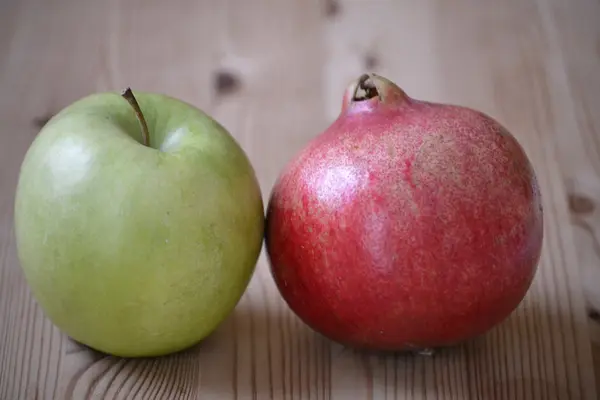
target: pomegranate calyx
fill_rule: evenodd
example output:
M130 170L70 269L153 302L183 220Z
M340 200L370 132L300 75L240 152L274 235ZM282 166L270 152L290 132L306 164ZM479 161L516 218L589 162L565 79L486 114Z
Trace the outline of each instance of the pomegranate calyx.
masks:
M375 97L379 97L379 100L382 100L381 94L377 88L373 74L369 74L365 73L359 77L354 89L351 101L355 102L360 101L367 100Z
M345 91L342 105L342 112L352 107L355 111L362 110L371 110L380 105L394 107L403 105L411 101L404 91L394 83L388 79L373 73L364 73L356 80L349 85Z

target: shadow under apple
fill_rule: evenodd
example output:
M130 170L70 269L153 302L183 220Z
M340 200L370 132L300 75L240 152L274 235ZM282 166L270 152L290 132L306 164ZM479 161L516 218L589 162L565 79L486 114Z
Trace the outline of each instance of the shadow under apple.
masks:
M265 303L263 307L250 307L242 302L227 319L211 334L196 345L181 351L158 357L127 358L108 355L65 337L67 367L63 373L68 380L61 398L84 398L98 396L103 398L114 393L130 398L150 398L165 396L174 396L179 399L196 398L199 393L221 399L236 398L238 394L252 393L261 398L276 398L292 390L303 373L311 374L315 379L322 374L322 368L316 365L328 355L329 343L323 338L319 337L302 324L288 311Z

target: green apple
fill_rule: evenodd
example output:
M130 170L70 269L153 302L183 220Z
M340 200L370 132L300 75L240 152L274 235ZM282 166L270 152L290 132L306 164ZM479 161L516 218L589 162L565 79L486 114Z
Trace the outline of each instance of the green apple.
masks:
M264 214L262 195L254 170L244 151L224 127L200 110L182 101L160 94L136 93L136 97L128 90L123 93L98 93L76 101L50 120L29 148L22 163L15 201L15 230L20 263L31 291L50 320L67 335L92 348L112 355L134 357L163 355L190 347L211 334L233 310L245 290L254 271L262 245Z

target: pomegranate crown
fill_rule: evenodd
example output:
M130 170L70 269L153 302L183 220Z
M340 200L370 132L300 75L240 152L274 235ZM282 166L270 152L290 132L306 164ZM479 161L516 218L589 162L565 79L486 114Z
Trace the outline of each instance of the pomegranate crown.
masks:
M410 99L404 91L389 79L373 73L365 73L351 83L347 88L344 94L342 109L343 112L357 105L367 105L371 108L377 105L396 106L407 103Z

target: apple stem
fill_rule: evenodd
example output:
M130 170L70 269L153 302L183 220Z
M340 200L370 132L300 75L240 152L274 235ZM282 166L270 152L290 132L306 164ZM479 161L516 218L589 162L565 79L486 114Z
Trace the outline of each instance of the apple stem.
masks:
M128 86L121 94L123 98L125 98L132 107L140 124L142 132L142 136L143 144L149 147L150 143L150 139L147 124L140 107L131 89Z
M379 97L381 101L381 96L373 80L371 74L366 74L361 75L355 88L352 98L353 101L358 101L367 100L375 97Z

